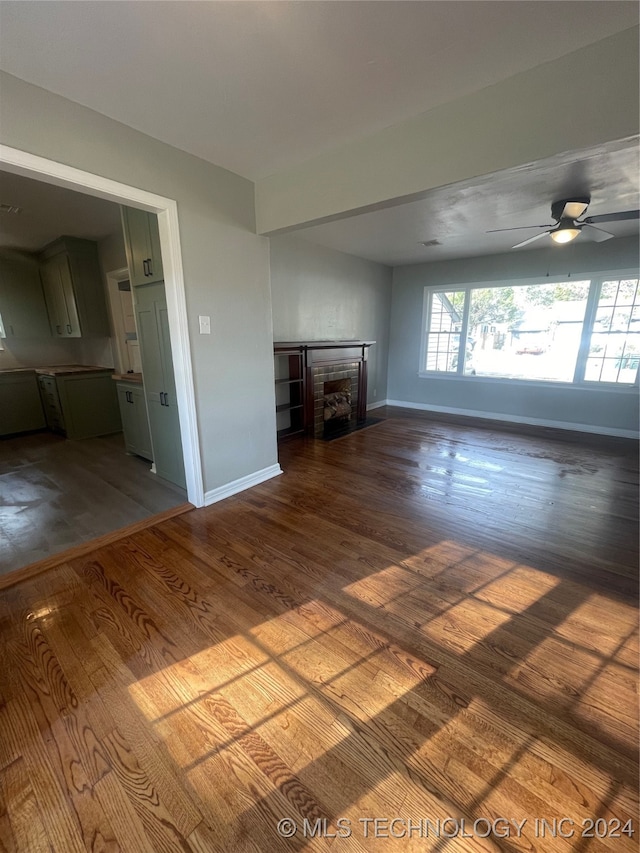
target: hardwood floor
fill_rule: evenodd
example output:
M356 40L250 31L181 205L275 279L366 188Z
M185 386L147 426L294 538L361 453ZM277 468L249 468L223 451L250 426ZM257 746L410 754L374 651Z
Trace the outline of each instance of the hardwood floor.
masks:
M70 441L49 432L0 439L0 575L9 572L183 503L186 499L185 492L150 473L150 463L137 457L126 455L122 433L79 441Z
M0 594L0 851L114 851L407 851L636 851L638 834L637 689L638 635L637 610L638 473L636 449L628 442L542 438L431 420L421 414L389 409L384 423L335 442L295 440L281 447L284 475L209 508L187 513L92 552ZM282 818L296 822L291 839L277 834Z

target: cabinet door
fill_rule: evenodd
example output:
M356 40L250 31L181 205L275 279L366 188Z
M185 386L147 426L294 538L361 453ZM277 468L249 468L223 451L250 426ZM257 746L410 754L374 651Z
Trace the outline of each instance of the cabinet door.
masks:
M109 370L87 373L57 376L56 381L68 439L77 440L120 432L122 428L116 388Z
M81 337L81 332L74 289L73 279L69 263L69 257L65 254L61 254L57 260L67 321L65 328L67 337Z
M138 209L122 207L122 214L123 227L131 285L135 287L158 282L163 280L163 272L157 216Z
M160 243L158 219L156 214L147 214L149 228L150 250L150 255L148 268L149 272L148 283L155 282L164 280L163 268Z
M41 429L45 427L45 419L37 384L35 373L17 373L0 376L0 435L5 435Z
M133 404L130 397L131 390L128 386L118 383L117 388L118 399L126 450L130 453L137 453L138 441L138 426Z
M164 390L164 373L156 306L158 298L162 298L164 294L164 285L152 285L147 287L142 287L134 292L134 298L139 342L145 391L148 398L160 400L159 394Z
M136 420L137 438L137 453L142 457L149 460L153 460L152 444L144 390L141 388L135 388L131 390L130 399L133 400L133 408Z
M180 486L185 487L183 456L169 333L167 308L164 284L160 283L137 288L134 295L145 389L154 459L158 475Z
M134 208L122 207L122 219L130 281L132 287L149 283L149 278L147 274L147 261L151 253L148 213Z
M119 404L125 441L125 446L127 451L149 460L153 460L152 447L144 392L142 388L129 383L118 383L117 387Z
M157 475L181 487L186 488L177 406L163 406L159 400L148 400L149 422L153 445L153 454Z
M52 257L42 264L41 273L44 292L52 333L55 337L68 337L67 328L69 321L64 293L64 288L60 273L60 257Z
M16 253L7 253L0 256L0 327L0 336L10 338L45 338L51 335L49 320L37 261L34 257Z

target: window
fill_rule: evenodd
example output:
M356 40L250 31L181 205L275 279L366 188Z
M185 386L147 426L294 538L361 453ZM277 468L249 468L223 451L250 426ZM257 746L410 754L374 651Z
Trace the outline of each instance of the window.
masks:
M640 295L637 277L616 279L592 277L577 281L571 280L510 284L489 287L470 285L453 289L425 288L425 317L421 373L477 376L546 382L630 384L637 382L640 359Z
M586 381L602 381L620 383L633 383L637 375L640 358L640 298L637 278L613 281L603 281L598 295L597 308L591 336L585 374Z
M444 371L455 371L457 364L457 357L459 345L462 317L466 295L464 289L459 291L437 292L433 294L429 323L427 353L427 370Z

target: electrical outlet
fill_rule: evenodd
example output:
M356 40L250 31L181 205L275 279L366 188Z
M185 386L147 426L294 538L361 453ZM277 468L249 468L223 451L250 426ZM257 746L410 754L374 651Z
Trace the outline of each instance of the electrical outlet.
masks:
M199 319L200 334L211 334L211 324L210 317L201 315L200 314Z

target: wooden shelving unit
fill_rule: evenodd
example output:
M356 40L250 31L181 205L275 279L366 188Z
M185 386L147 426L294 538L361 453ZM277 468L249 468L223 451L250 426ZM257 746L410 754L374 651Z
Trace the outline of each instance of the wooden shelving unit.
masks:
M303 351L301 347L292 347L288 345L280 347L276 344L274 348L276 400L277 435L279 440L291 436L303 433L305 429L304 411L305 397L305 386L303 356Z

